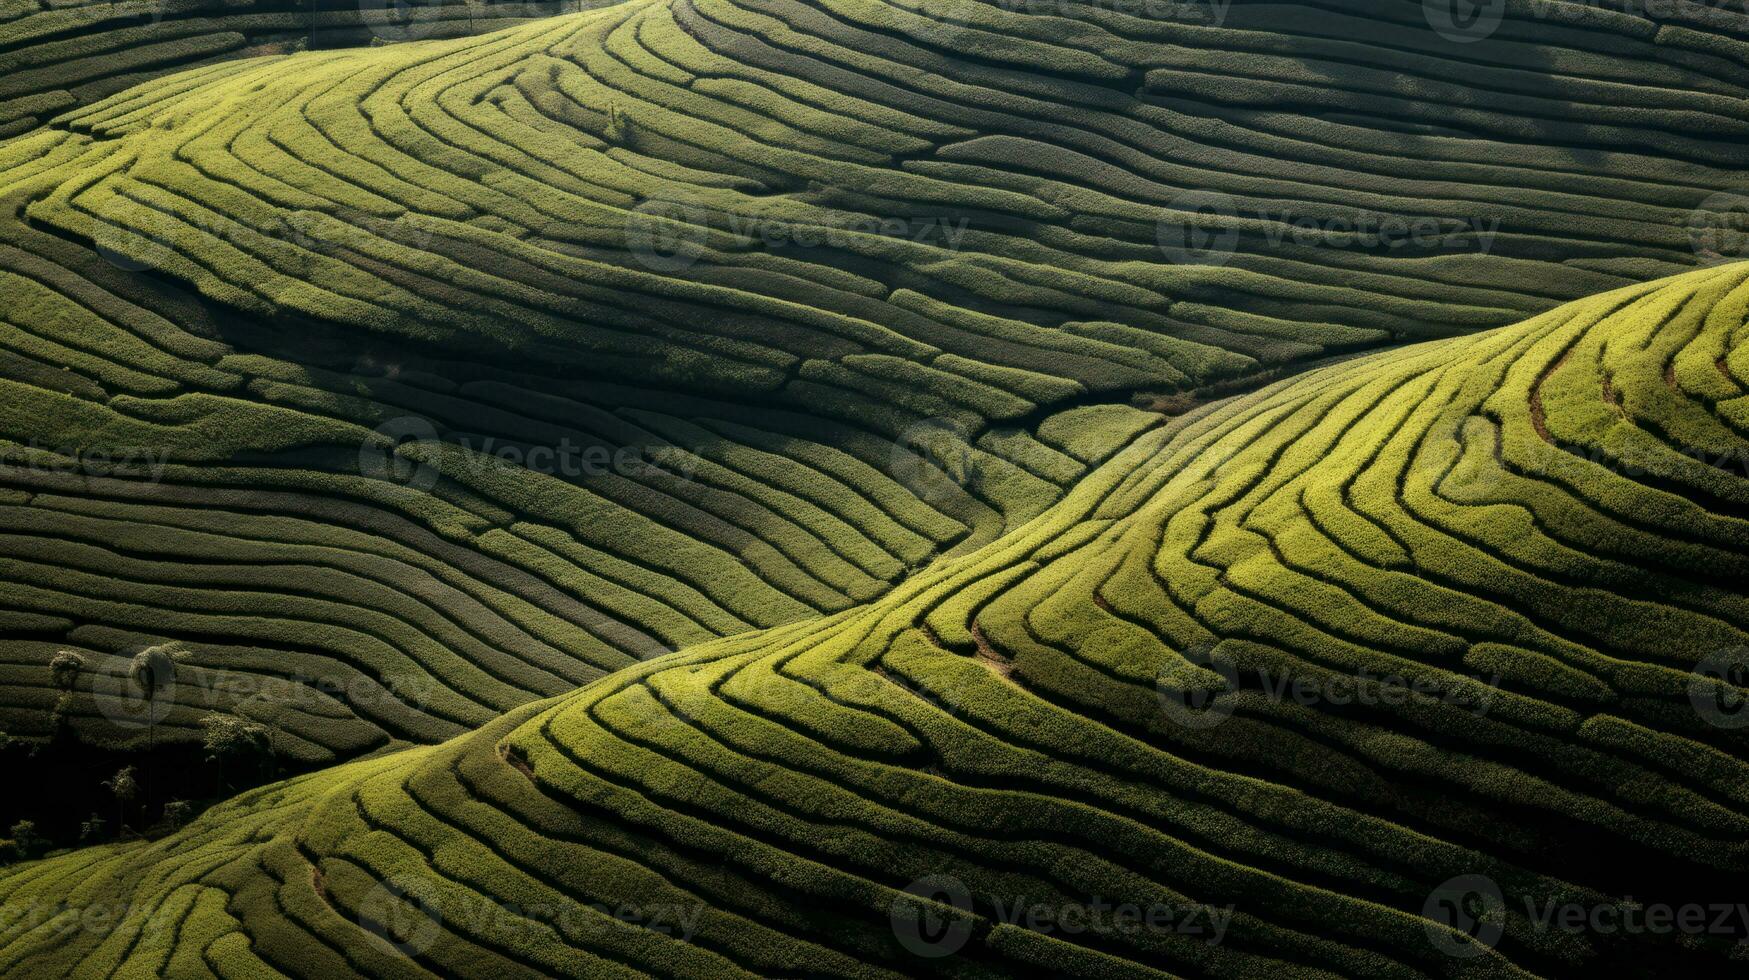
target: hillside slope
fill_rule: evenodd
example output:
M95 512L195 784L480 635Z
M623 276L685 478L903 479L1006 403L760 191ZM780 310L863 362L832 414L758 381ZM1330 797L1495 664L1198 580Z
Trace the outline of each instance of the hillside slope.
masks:
M298 51L469 35L581 8L581 4L542 0L525 3L456 2L413 5L379 0L49 0L15 0L0 7L0 138L29 132L70 108L86 105L158 76L229 60Z
M0 970L304 975L847 976L1422 976L1735 975L1742 935L1597 934L1538 925L1534 910L1736 900L1749 848L1741 690L1720 679L1749 642L1749 397L1749 263L1602 294L1496 332L1429 343L1312 372L1144 432L1037 520L969 555L931 567L870 604L818 621L714 642L620 672L561 699L519 710L472 735L245 794L164 841L96 847L3 873L0 894L16 918L3 934ZM1173 909L1178 925L1120 929L1098 903ZM1437 901L1452 887L1495 897L1474 931Z
M939 556L974 550L1053 504L1114 446L1160 420L1121 407L1135 397L1246 383L1333 354L1513 322L1564 300L1693 267L1741 247L1728 224L1749 150L1741 33L1733 17L1514 14L1487 40L1454 45L1429 28L1420 3L1238 4L1157 22L1089 6L640 0L470 39L216 62L111 95L0 145L0 535L3 728L37 738L62 726L111 744L187 738L210 710L269 723L284 756L317 763L405 741L433 743L652 654L864 604ZM183 657L149 704L124 674L154 645ZM63 649L87 662L63 692L48 664ZM1419 229L1369 244L1355 228Z

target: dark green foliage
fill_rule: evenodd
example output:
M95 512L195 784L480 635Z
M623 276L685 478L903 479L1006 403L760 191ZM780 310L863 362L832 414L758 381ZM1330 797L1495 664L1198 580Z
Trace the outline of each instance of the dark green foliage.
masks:
M1742 792L1744 734L1706 711L1744 703L1740 675L1707 673L1720 655L1749 649L1749 607L1737 586L1749 537L1712 494L1741 493L1693 453L1749 450L1731 419L1749 383L1741 325L1749 308L1749 263L1602 295L1504 330L1341 363L1138 430L1102 411L1041 428L1066 445L1082 443L1081 425L1129 431L1126 443L1030 525L909 576L881 598L841 614L704 643L509 714L460 739L361 761L237 796L163 841L87 849L0 878L0 898L30 905L72 880L71 908L114 902L176 910L196 880L223 888L231 912L197 940L240 957L236 969L397 975L411 959L432 974L491 975L516 963L546 975L829 976L1525 976L1730 971L1734 935L1570 931L1538 924L1537 908L1607 909L1682 901L1700 883L1723 888L1749 870L1749 807ZM1468 875L1499 889L1501 936L1454 958L1433 898ZM195 939L132 947L88 937L50 948L28 930L0 950L23 967L146 963ZM1117 928L1094 911L1116 900L1221 921L1221 932ZM919 955L920 934L963 936L950 956ZM1677 578L1702 564L1731 576ZM946 881L952 905L927 898Z
M86 666L86 659L74 651L62 651L57 653L50 659L49 666L54 687L70 691L75 685L81 672Z
M38 833L36 825L33 821L21 820L8 829L9 837L0 841L0 861L30 860L43 856L49 845L49 841Z
M1749 640L1744 481L1726 465L1749 431L1742 267L1632 285L1730 257L1742 243L1727 190L1749 165L1742 32L1717 18L1589 10L1580 24L1546 22L1518 3L1503 34L1457 53L1427 32L1420 3L1233 4L1225 24L1163 22L1095 3L1034 6L964 0L645 0L472 38L474 5L426 4L365 27L364 13L173 2L159 31L119 22L134 4L19 6L0 24L0 717L8 730L132 748L200 745L222 805L162 808L163 840L101 843L1 875L0 968L5 975L907 976L1489 977L1730 966L1730 943L1551 934L1519 913L1519 900L1597 904L1675 897L1691 878L1725 890L1749 869L1743 738L1694 710L1743 693L1698 668ZM1170 930L1060 932L1003 919L1004 902L1072 910L1108 898L1233 914L1221 941ZM1442 881L1484 874L1514 900L1499 948L1446 958L1425 903ZM1324 688L1383 673L1429 686L1396 702L1294 701L1268 680ZM966 930L959 956L917 957L905 931L930 923ZM1345 240L1344 227L1396 221L1431 229L1408 244ZM138 772L110 779L122 828L146 823ZM1515 325L1294 374L1310 360ZM1174 252L1191 223L1231 246L1201 262ZM25 822L0 846L7 861L40 858L47 845ZM286 53L315 25L368 48ZM920 883L945 876L967 891L964 909L919 898ZM150 919L67 931L68 918L121 907ZM1216 727L1181 723L1199 697L1233 709Z
M220 791L231 788L239 783L246 785L259 781L263 775L272 773L273 752L269 733L265 726L226 715L214 714L201 719L202 743L207 752L206 761L215 768Z

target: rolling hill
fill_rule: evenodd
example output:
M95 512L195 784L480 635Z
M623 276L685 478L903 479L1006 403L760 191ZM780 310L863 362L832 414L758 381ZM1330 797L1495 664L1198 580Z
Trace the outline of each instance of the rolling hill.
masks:
M638 1L476 37L209 62L99 99L100 88L50 100L66 112L0 147L0 439L0 624L5 731L37 739L57 730L120 747L191 740L212 711L267 724L282 758L309 766L401 744L438 742L641 659L710 639L858 608L944 554L965 554L1040 514L1153 417L1126 404L1177 411L1333 356L1509 323L1576 298L1739 254L1745 49L1731 17L1517 13L1479 42L1456 46L1429 29L1420 4L1230 5L1156 21L1090 6ZM14 22L13 52L47 66L57 28L25 29L45 12ZM128 673L151 651L174 656L149 703ZM62 650L84 659L70 678L49 666ZM241 37L254 8L226 9Z
M1637 908L1731 897L1747 864L1744 738L1716 663L1745 650L1749 263L1605 293L1497 331L1427 343L1318 369L1142 431L1041 516L971 553L934 564L870 603L824 618L703 644L519 710L455 741L358 762L242 795L165 840L92 847L0 874L9 924L0 953L5 972L342 975L807 976L1332 976L1737 975L1744 947L1728 936L1573 933L1534 918L1536 908ZM1460 931L1433 901L1455 882L1495 898L1479 929ZM1089 912L1101 901L1175 910L1174 925L1133 929ZM1080 925L1012 915L1017 908L1081 909Z
M473 34L581 7L560 2L410 4L377 0L349 3L272 0L54 0L18 0L0 9L0 138L30 132L69 109L96 101L155 77L238 58Z
M1433 0L1070 2L1027 0L637 0L566 14L564 5L17 0L0 4L0 748L22 800L56 761L196 770L211 725L247 721L290 779L246 790L180 828L0 867L0 975L916 977L1740 976L1749 955L1743 712L1749 633L1749 220L1749 16L1711 5L1506 0L1500 21L1442 22ZM1700 905L1706 925L1658 930L1596 924Z

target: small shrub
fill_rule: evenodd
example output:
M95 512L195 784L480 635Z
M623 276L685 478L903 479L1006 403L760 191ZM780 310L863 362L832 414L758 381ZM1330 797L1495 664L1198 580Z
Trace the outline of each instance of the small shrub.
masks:
M163 811L163 823L167 829L174 831L184 826L193 818L195 811L194 805L190 802L185 800L172 800L164 804Z
M13 860L29 860L41 856L47 849L49 842L38 833L34 821L20 820L8 830L12 838L4 843L11 844L16 854Z
M107 823L98 813L92 813L87 820L83 821L80 826L79 839L83 844L98 841L104 838L104 829Z
M62 651L55 654L49 664L53 685L64 691L70 691L74 686L80 673L86 666L86 660L81 654L71 651Z
M258 777L271 768L272 751L266 726L227 715L213 714L201 719L200 724L203 730L203 745L207 751L206 761L216 768L221 789L226 785L225 775L228 769L234 774L240 770Z
M122 768L109 780L104 781L102 785L114 795L117 801L118 815L118 829L126 825L126 807L137 798L139 793L139 785L135 767L130 765Z
M620 105L616 102L609 105L608 120L604 135L609 142L617 144L627 143L632 135L630 118Z

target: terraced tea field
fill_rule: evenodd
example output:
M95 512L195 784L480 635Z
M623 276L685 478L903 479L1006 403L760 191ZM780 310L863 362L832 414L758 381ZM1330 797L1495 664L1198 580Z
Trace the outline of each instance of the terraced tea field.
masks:
M91 752L90 793L123 762L218 765L212 807L188 826L113 777L114 825L88 824L75 849L0 869L0 975L1329 976L1737 975L1749 961L1744 844L1745 554L1749 259L1749 14L1710 4L984 0L628 0L616 4L22 3L0 8L0 724L0 752ZM262 740L264 776L224 775L224 731ZM1620 917L1718 907L1703 927L1621 927ZM0 852L32 859L74 835L32 846L16 828Z
M1698 461L1743 454L1748 265L1608 293L1492 334L1425 344L1312 372L1142 433L1034 522L968 555L937 564L856 611L697 646L515 712L471 735L243 795L165 841L95 847L0 877L7 904L62 910L5 933L8 971L377 973L749 976L1083 975L1516 976L1638 963L1724 974L1732 942L1570 935L1537 928L1520 901L1601 904L1727 894L1745 869L1744 737L1690 711L1693 663L1745 641L1749 611L1732 585L1745 561L1742 476ZM1092 895L1228 912L1226 936L1108 930L1053 935L1003 920L1003 902L1074 903ZM1450 957L1422 902L1457 875L1484 875L1505 897L1499 945ZM1322 684L1363 675L1408 678L1414 695L1330 705L1269 698L1267 678ZM927 910L965 928L954 958L919 958L896 922ZM130 911L114 932L71 939L56 926L92 903ZM1216 694L1200 708L1174 696L1203 686ZM917 881L948 882L941 895L906 892Z
M138 740L145 725L111 730L106 715L166 722L169 737L238 702L286 735L281 751L316 761L399 740L434 741L656 651L866 602L941 551L971 547L1040 512L1137 421L1106 411L1086 433L1040 441L1038 424L1058 409L1201 387L1391 340L1503 324L1566 299L1696 265L1695 235L1747 153L1728 36L1700 45L1691 28L1596 30L1513 27L1569 43L1543 81L1571 99L1555 108L1490 95L1487 86L1532 71L1523 40L1489 42L1510 68L1430 61L1422 95L1280 77L1281 11L1238 5L1223 26L1113 20L1096 9L1053 45L1035 38L1061 20L988 9L631 3L468 40L237 60L188 71L80 108L4 146L6 371L13 541L6 574L13 632L10 731L41 732L57 699L45 662L70 642L92 662L93 702L77 696L62 715L104 740ZM188 648L187 708L100 705L132 650L168 641ZM556 443L676 455L680 468L573 466L581 475L484 465ZM1199 92L1192 50L1244 65L1269 105L1289 105L1316 89L1329 111L1271 115ZM1303 223L1330 217L1425 223L1436 235L1367 249L1305 239ZM32 451L96 446L156 474L145 483L58 472ZM1237 222L1184 262L1163 261L1160 247L1210 197ZM412 439L420 468L398 484L366 471L357 447ZM1430 123L1426 99L1462 84L1479 107L1460 141ZM318 679L316 695L289 706L261 676ZM1371 33L1432 48L1439 37L1386 17ZM1335 72L1359 41L1304 41ZM1699 136L1677 137L1667 121L1693 117ZM1001 50L954 58L975 37ZM1359 156L1388 134L1397 154ZM1528 125L1559 146L1521 142Z
M68 109L112 95L154 77L222 61L305 50L469 35L575 9L582 5L553 2L410 5L379 0L348 4L252 0L220 3L209 0L82 0L76 3L23 0L0 9L0 68L6 76L0 87L0 138L25 133L49 122Z

